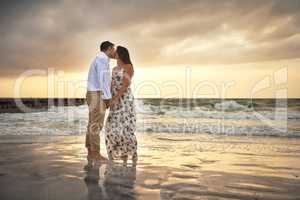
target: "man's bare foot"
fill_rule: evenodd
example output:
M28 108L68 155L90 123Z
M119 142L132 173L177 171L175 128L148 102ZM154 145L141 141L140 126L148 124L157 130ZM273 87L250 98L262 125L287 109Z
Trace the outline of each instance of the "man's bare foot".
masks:
M94 167L99 167L100 165L108 162L107 158L106 158L100 154L99 153L94 156L93 157L94 162L92 163L94 163Z
M91 155L89 153L87 156L87 165L92 166L93 164L93 160Z
M87 161L87 165L83 168L86 170L88 170L92 168L93 166L92 152L91 152L89 148L88 147Z
M93 165L90 165L88 164L84 166L84 170L87 171L91 170L93 167Z
M93 158L95 161L106 162L109 160L100 154L98 153L97 153L93 155Z

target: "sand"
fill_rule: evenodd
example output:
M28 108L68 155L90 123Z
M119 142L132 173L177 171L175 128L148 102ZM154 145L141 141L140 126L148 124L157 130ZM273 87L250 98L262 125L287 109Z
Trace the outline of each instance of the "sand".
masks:
M84 148L84 136L0 136L0 200L29 199L51 199L55 200L64 199L140 199L144 200L167 199L243 199L247 200L264 199L300 199L300 139L249 137L217 136L198 134L137 134L139 149L139 161L137 166L133 166L129 163L125 167L121 163L109 164L104 164L88 171L84 170L86 152ZM103 142L100 149L106 156Z

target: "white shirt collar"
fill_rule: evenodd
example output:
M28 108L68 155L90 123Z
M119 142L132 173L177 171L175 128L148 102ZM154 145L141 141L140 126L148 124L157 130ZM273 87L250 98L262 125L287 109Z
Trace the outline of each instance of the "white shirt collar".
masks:
M98 55L99 58L104 58L109 61L109 57L103 52L100 52Z

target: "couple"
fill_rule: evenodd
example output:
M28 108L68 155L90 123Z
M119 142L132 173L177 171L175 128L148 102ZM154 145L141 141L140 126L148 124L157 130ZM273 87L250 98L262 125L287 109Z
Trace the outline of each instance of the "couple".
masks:
M136 116L134 104L134 98L130 88L131 80L133 76L134 72L133 66L128 51L125 47L119 46L115 49L115 45L109 41L105 41L100 46L100 54L95 58L90 67L88 77L88 81L86 99L88 105L89 111L86 139L86 146L88 153L87 157L88 163L87 167L91 167L98 162L107 162L106 158L100 154L100 132L104 126L106 148L109 160L110 161L122 159L125 164L129 158L136 164L138 158L137 155L137 141L134 134L136 127ZM110 72L110 58L117 60L117 66L113 68L111 77ZM108 117L104 125L104 120L106 109L109 109Z

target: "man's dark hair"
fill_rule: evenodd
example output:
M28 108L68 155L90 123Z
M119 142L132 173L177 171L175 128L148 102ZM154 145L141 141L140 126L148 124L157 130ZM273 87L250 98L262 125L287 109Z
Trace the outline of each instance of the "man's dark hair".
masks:
M111 47L114 47L114 44L108 41L105 41L101 43L100 47L100 51L104 51L103 52L107 50Z

